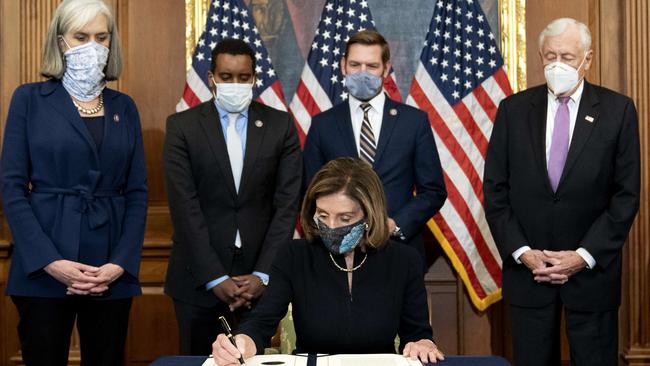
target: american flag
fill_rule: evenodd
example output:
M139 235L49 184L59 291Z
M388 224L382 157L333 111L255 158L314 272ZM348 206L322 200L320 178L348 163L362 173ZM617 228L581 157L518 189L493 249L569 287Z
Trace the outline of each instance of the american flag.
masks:
M486 221L483 206L482 184L484 161L498 105L501 100L512 93L495 39L477 0L438 0L435 5L434 12L416 73L406 102L427 112L435 137L443 169L448 196L446 203L428 224L466 286L473 304L482 311L501 298L501 260Z
M192 65L187 74L187 78L182 98L175 108L178 112L195 106L212 98L212 94L209 88L207 73L210 68L212 50L222 39L233 38L243 40L254 50L256 62L256 84L254 90L254 98L259 102L277 109L285 111L287 110L280 83L271 62L268 52L263 44L254 20L242 0L215 0L210 5L204 30L193 54Z
M301 141L303 142L311 123L311 119L314 115L326 110L347 99L347 93L344 87L344 77L340 69L340 61L345 51L346 44L351 35L365 29L374 29L375 25L366 0L328 0L325 4L315 36L295 94L290 105L290 109L296 120ZM384 87L390 98L400 101L401 97L397 88L394 73L384 80Z

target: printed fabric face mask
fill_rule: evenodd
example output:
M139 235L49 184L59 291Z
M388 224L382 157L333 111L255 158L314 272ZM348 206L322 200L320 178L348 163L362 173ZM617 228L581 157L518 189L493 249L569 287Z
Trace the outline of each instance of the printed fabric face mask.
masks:
M381 92L383 82L383 78L370 73L366 71L362 71L352 74L345 75L345 84L350 94L361 101L368 101Z
M580 78L578 70L581 68L586 58L586 54L580 65L576 69L569 65L558 61L546 65L544 69L544 75L549 87L556 96L561 95L573 89L579 82Z
M217 83L213 80L216 89L213 93L216 106L230 113L239 113L247 109L252 101L253 95L253 83Z
M65 72L62 79L63 85L70 95L78 100L86 102L92 101L100 95L106 84L105 79L105 75L103 71L106 66L109 53L109 48L92 41L79 46L70 48L64 53L65 59Z
M337 228L331 228L314 216L314 220L319 231L321 239L325 247L332 253L337 255L347 253L353 250L360 242L367 228L367 224L364 218L356 223Z

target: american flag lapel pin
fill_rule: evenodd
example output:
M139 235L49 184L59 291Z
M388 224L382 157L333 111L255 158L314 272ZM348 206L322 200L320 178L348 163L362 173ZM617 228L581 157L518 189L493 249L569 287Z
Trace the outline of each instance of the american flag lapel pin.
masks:
M586 117L585 115L585 120L590 123L593 123L594 119L594 117L587 115Z

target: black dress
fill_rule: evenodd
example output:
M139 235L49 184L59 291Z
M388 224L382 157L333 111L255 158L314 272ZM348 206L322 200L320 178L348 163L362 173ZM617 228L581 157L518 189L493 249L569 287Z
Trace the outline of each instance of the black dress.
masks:
M394 337L399 334L401 343L400 350L408 342L432 338L432 331L429 323L427 299L423 280L421 259L415 250L403 244L391 242L379 250L369 250L367 260L360 268L353 272L352 293L349 292L347 273L337 269L320 240L313 242L295 240L282 247L278 252L271 271L269 286L248 319L241 325L237 332L249 335L254 340L259 354L267 346L287 308L288 304L292 302L294 323L296 334L296 353L394 353ZM365 254L357 249L354 262L356 267L363 259ZM339 266L345 267L343 256L334 256Z

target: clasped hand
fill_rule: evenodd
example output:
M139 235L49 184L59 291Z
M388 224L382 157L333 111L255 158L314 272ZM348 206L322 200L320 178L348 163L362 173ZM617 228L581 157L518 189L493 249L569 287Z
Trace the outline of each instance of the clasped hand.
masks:
M49 274L57 280L67 286L66 295L91 295L98 296L108 290L110 284L120 277L124 272L123 268L115 264L109 263L103 265L99 267L92 266L68 260L57 260L49 264L44 268L45 272Z
M534 280L540 283L548 283L561 285L567 282L571 276L580 271L586 267L586 263L582 257L575 251L560 251L538 250L532 249L523 253L520 258L521 262L525 264L532 272L534 276Z
M243 306L250 309L251 307L252 301L260 297L264 291L265 288L258 276L251 274L246 275L231 277L212 288L213 293L222 301L228 304L231 312L233 312Z

